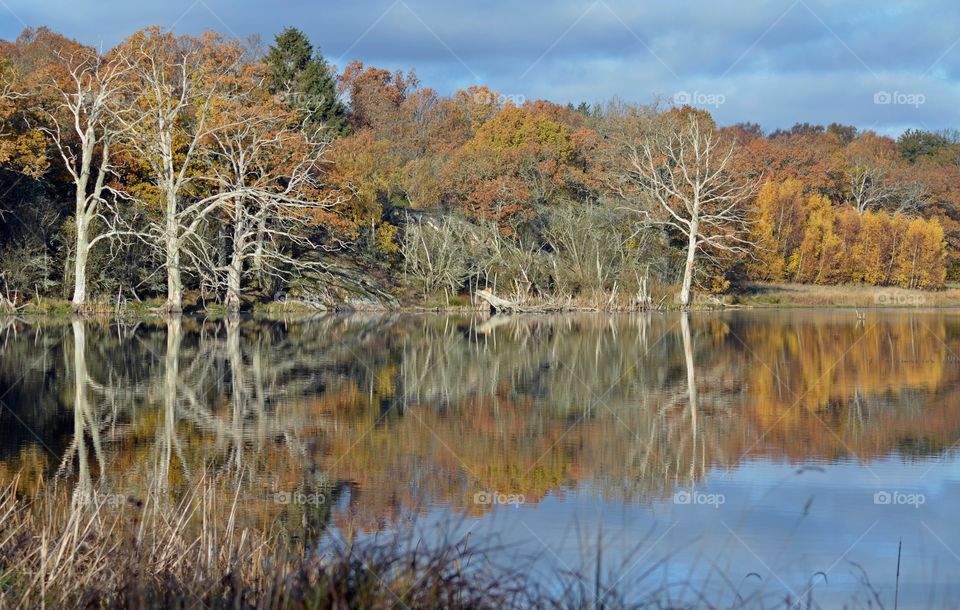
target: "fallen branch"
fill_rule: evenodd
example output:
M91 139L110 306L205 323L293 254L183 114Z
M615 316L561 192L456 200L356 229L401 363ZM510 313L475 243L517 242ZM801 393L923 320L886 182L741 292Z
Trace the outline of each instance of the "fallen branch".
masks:
M492 313L504 313L530 311L529 309L511 301L498 297L486 289L476 290L475 295L486 301L490 307Z

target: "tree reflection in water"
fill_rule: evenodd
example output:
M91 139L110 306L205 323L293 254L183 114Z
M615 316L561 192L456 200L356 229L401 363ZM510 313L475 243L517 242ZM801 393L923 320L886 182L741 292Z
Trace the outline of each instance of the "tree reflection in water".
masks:
M609 500L649 503L663 500L678 486L693 486L714 468L731 469L753 458L832 461L846 456L868 461L894 452L912 460L942 453L959 439L960 398L957 394L960 323L945 314L886 313L861 326L846 312L737 312L720 314L567 315L472 318L393 315L324 316L301 321L265 322L234 317L218 320L183 318L127 324L104 320L5 322L0 386L14 414L4 411L1 474L7 482L18 471L38 489L69 484L78 503L102 493L142 498L152 493L172 501L208 472L243 498L240 518L249 526L269 527L279 518L295 536L316 536L330 520L347 530L385 528L405 514L443 505L468 516L491 510L472 501L478 489L520 494L530 503L588 485ZM309 506L276 501L280 491L325 499Z

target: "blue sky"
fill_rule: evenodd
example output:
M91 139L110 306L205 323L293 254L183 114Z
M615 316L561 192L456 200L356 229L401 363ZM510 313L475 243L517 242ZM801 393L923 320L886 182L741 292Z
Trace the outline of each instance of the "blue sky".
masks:
M395 0L344 2L289 0L268 2L213 0L138 2L111 0L0 0L0 38L13 38L26 26L44 25L86 43L110 46L141 26L160 24L188 34L210 29L241 37L260 35L266 44L283 26L294 25L307 32L329 60L341 66L353 59L392 69L415 68L423 83L446 93L471 84L485 84L517 99L547 98L557 102L602 101L615 97L643 103L655 99L687 101L712 111L721 123L755 120L768 129L789 126L798 121L825 123L836 121L895 135L906 128L939 129L960 125L960 3L955 0L899 1L865 0L674 0L661 2L621 0L526 2L502 0Z

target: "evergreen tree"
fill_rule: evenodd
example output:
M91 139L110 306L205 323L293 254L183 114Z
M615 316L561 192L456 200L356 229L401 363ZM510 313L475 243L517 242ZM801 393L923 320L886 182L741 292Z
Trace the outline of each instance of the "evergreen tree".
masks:
M317 48L316 52L304 33L296 28L288 27L275 37L275 43L269 48L266 58L271 74L270 88L272 93L284 96L290 106L296 108L302 115L310 129L323 129L337 135L344 135L347 130L347 110L338 98L334 73Z

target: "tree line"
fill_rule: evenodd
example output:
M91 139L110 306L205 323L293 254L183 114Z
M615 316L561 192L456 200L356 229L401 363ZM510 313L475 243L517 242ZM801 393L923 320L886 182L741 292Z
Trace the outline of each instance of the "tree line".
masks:
M442 293L449 299L482 286L517 298L593 305L649 307L656 287L673 292L680 306L689 306L695 293L723 293L750 281L847 282L935 289L960 276L960 134L910 130L895 140L850 126L801 124L767 133L751 122L722 127L704 110L653 103L557 104L542 100L522 102L479 85L444 95L421 84L414 72L390 71L354 62L337 71L301 31L288 27L267 47L210 33L189 37L151 26L103 53L43 28L25 30L15 42L0 41L0 291L6 308L33 298L69 298L77 311L107 299L158 300L169 313L212 301L232 311L282 295L333 305L351 298L396 302L427 302Z

